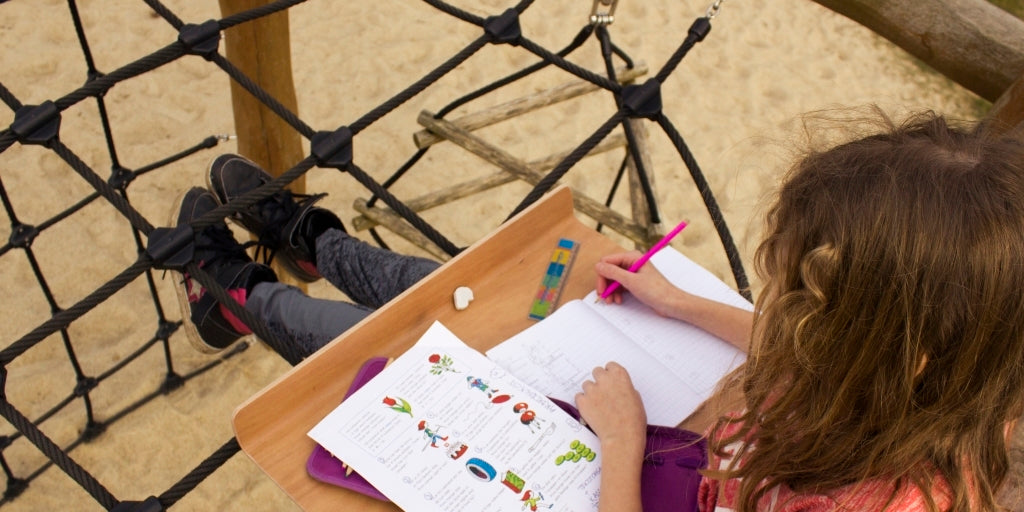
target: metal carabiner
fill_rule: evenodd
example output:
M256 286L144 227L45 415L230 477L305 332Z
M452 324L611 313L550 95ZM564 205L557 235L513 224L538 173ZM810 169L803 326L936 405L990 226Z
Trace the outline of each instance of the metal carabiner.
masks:
M617 6L618 0L594 0L592 10L590 16L590 23L596 25L611 25L614 21L614 13ZM601 12L601 5L605 6L609 6L606 12Z
M709 19L714 19L718 15L721 8L722 0L715 0L713 4L709 6L704 16Z

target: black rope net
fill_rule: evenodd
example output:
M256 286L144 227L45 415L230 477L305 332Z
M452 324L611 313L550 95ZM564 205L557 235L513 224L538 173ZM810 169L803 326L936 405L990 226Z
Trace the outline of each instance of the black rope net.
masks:
M739 289L749 297L748 283L735 244L701 170L676 127L662 111L661 85L671 76L687 53L710 33L711 17L699 15L684 34L676 52L645 82L623 86L615 78L616 65L634 66L632 59L614 43L604 19L583 26L568 45L555 52L545 49L520 28L519 17L533 2L526 0L483 17L439 0L424 0L425 4L453 17L452 22L473 25L477 33L445 62L423 64L423 76L367 112L323 126L311 126L244 75L222 55L221 36L226 29L302 4L302 0L281 0L222 19L184 20L157 0L143 0L146 7L174 34L156 51L113 69L99 69L89 46L104 35L86 33L77 0L67 0L66 13L74 27L86 70L81 86L29 104L21 98L27 91L10 90L0 78L0 99L13 114L13 123L0 131L0 154L13 147L34 151L40 159L60 160L69 173L33 181L33 170L0 167L0 200L11 229L0 250L0 257L35 278L39 292L37 297L6 297L5 323L22 327L17 338L4 341L0 356L0 413L10 426L0 437L0 464L7 482L0 505L15 500L32 482L55 466L72 478L97 504L108 510L163 510L173 505L240 450L236 440L229 439L166 491L146 496L118 496L73 458L76 450L155 398L177 392L187 382L223 364L250 347L246 342L180 372L172 358L182 321L165 311L168 299L156 284L165 270L186 270L287 362L295 365L301 358L233 300L203 270L187 260L195 231L278 191L315 168L350 176L371 195L369 203L382 202L451 256L462 249L390 192L427 154L429 147L416 152L388 178L379 182L360 159L357 142L364 131L490 45L508 45L528 54L535 62L455 99L434 116L439 120L464 105L544 69L556 69L605 89L615 109L604 122L579 134L575 148L538 182L506 216L511 217L545 194L614 129L622 127L628 142L634 137L626 120L646 119L661 128L687 168L720 237ZM198 134L190 146L172 148L144 136L117 136L116 120L107 111L120 83L162 71L186 59L223 72L283 119L307 141L310 153L271 183L209 213L192 226L170 227L164 218L166 206L133 203L133 187L197 153L211 150L226 140L225 136ZM110 261L125 261L119 267L100 269L76 268L76 255L94 248L62 245L68 230L117 230L129 246ZM32 370L67 373L68 382L63 396L38 397L11 382L31 378ZM68 357L65 369L33 369L33 348L57 339ZM145 386L119 376L131 364L146 364L163 377L127 400L124 391ZM573 62L572 53L593 38L599 42L604 72L593 72ZM660 213L641 158L634 154L652 222L660 222ZM81 153L80 131L88 130L105 140L106 153ZM117 300L131 301L138 313L134 318L109 318L104 305ZM68 296L60 287L69 280L96 283L84 296ZM45 461L29 469L19 456L27 452L43 454ZM51 212L33 198L43 196L64 207ZM86 211L107 223L75 223ZM622 178L623 164L607 197L610 205ZM68 440L67 427L54 424L70 418L75 432ZM104 353L103 348L117 340L115 353ZM110 387L119 401L99 392ZM384 247L383 237L374 230L371 235Z

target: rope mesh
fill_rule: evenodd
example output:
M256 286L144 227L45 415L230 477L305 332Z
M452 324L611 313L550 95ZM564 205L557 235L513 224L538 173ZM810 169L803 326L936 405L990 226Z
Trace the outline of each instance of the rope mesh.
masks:
M129 199L128 189L139 177L167 167L195 153L216 147L225 137L209 135L187 148L169 148L170 154L131 170L121 165L104 97L114 86L190 55L201 55L314 144L319 134L333 134L344 129L353 137L440 79L489 44L509 43L541 59L534 64L459 98L436 114L439 119L456 108L551 65L611 93L618 110L540 181L508 217L512 216L540 198L613 129L636 115L623 102L624 87L615 80L611 58L618 57L632 67L633 61L611 41L606 27L584 26L569 45L557 52L549 51L518 32L517 17L533 3L523 0L505 12L484 19L440 0L422 0L431 7L489 32L467 43L462 50L389 99L340 129L319 131L302 120L224 58L202 35L212 27L217 32L285 10L305 0L280 0L212 22L189 24L157 0L142 0L156 15L182 35L158 50L105 74L96 68L76 0L67 1L87 70L85 84L51 101L29 106L0 82L0 99L15 115L15 123L0 132L0 154L15 144L40 146L68 164L93 190L70 206L33 226L19 220L17 202L10 196L0 174L0 200L10 222L12 235L0 249L0 256L24 256L52 313L50 317L0 350L0 413L18 432L0 438L0 465L8 481L1 504L13 499L50 466L58 466L105 509L131 510L139 502L121 501L71 457L71 452L153 398L170 393L195 377L213 369L249 346L243 342L186 375L176 374L169 343L183 323L167 318L151 272L162 265L147 253L147 240L156 228ZM139 256L132 264L82 298L65 307L56 298L31 244L85 208L101 204L108 205L126 220ZM111 367L92 375L84 369L75 350L78 344L68 327L143 276L155 311L155 334ZM315 166L335 167L372 193L371 203L378 198L446 252L455 255L460 249L388 191L426 152L422 149L382 185L352 160L335 166L321 154L308 156L268 184L199 218L191 228L202 229L279 191ZM54 333L60 335L75 376L74 389L45 412L30 420L9 398L7 391L8 365ZM96 388L155 347L162 348L165 379L159 387L121 410L95 412L92 395ZM105 179L60 138L60 115L88 98L95 98L112 169L111 178ZM686 163L720 235L739 288L750 298L738 253L705 179L680 134L660 110L643 114L662 127ZM302 357L276 338L264 324L241 307L203 270L191 263L186 266L191 275L288 362L295 365ZM236 439L229 440L168 490L146 501L146 506L171 507L240 450ZM81 402L86 413L78 439L59 447L40 428L68 406ZM29 474L16 474L7 460L7 448L25 438L49 460ZM606 77L568 61L568 55L594 34L599 38L606 64ZM710 21L699 17L680 47L655 78L662 83L691 48L708 34ZM653 193L641 166L640 177L654 221L658 216ZM501 21L506 32L491 34L492 21ZM623 166L608 197L609 204L623 172Z

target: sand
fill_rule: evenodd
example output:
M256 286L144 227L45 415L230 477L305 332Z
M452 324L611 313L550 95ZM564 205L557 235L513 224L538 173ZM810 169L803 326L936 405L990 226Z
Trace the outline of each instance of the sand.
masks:
M928 108L968 121L983 114L984 102L919 64L870 31L807 0L775 0L771 2L725 2L708 38L694 49L663 87L664 111L679 129L705 172L749 270L750 255L761 231L761 208L802 134L801 112L876 104L895 115ZM348 124L424 75L479 35L479 30L418 1L351 2L312 0L290 10L294 77L301 119L318 131ZM232 410L290 367L257 341L248 350L119 419L98 438L75 449L71 456L119 500L138 500L161 494L231 437ZM189 57L118 85L105 95L120 164L134 169L192 145L207 136L234 132L227 75L200 57ZM62 0L5 3L0 10L0 39L4 86L24 105L68 95L85 81L86 69L66 5ZM127 221L101 200L36 238L31 250L59 307L72 305L136 261L136 249ZM355 162L381 181L415 151L411 138L420 110L433 110L536 59L519 48L491 46L356 137ZM139 278L67 330L86 376L97 376L132 353L157 330L157 315L146 280ZM16 144L0 155L0 177L19 221L37 225L92 192L88 185L51 151ZM177 33L139 1L107 0L79 5L96 67L107 73L169 44ZM596 94L483 130L480 134L519 157L532 160L574 147L611 115L611 96ZM691 226L674 245L730 283L732 279L721 246L687 172L666 138L652 127L651 150L659 204L666 224L689 218ZM613 40L633 58L657 70L676 49L693 19L706 11L708 0L621 0L611 33ZM27 417L37 418L72 391L76 380L60 335L53 335L10 364L6 395ZM238 454L177 504L174 510L294 510L298 508L243 454ZM530 188L518 182L422 214L455 244L469 245L496 227ZM47 320L51 309L22 250L0 257L0 300L7 306L0 332L5 347ZM206 164L214 155L236 149L228 142L135 180L128 192L133 205L155 226L165 225L174 198L188 187L202 184ZM154 348L91 392L93 412L101 422L158 388L167 370L161 350ZM440 145L393 189L398 198L409 198L495 169L451 145ZM524 34L552 51L566 45L586 21L592 2L540 0L521 18ZM62 114L61 140L104 178L112 166L94 101L82 101ZM12 510L102 510L100 505L60 470L49 468L6 507ZM354 199L369 196L350 176L316 168L307 176L307 190L330 192L324 203L349 223ZM602 198L622 156L617 153L587 159L565 179L576 188ZM43 424L43 431L60 446L72 442L86 424L80 399ZM548 70L461 110L470 111L562 83L570 77L557 70ZM193 351L181 332L171 339L174 372L185 375L218 358ZM22 438L3 453L12 472L20 478L36 470L45 459ZM217 2L175 0L164 3L183 20L194 24L219 17ZM153 282L168 320L181 318L173 298L174 277L156 271ZM502 12L510 1L465 0L459 6L483 16ZM572 60L591 69L601 70L597 43L591 40ZM321 282L310 287L311 295L342 299L340 293ZM423 253L387 232L384 236L396 251ZM0 108L0 125L9 126L14 113ZM0 237L10 236L10 222L1 222Z

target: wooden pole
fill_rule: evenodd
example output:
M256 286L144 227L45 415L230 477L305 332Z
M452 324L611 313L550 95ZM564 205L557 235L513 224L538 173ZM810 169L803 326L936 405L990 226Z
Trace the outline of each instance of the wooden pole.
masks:
M435 119L430 112L421 112L418 122L432 132L444 138L502 169L514 175L519 179L534 185L540 182L544 177L543 173L528 166L528 164L501 149L490 144L470 132L442 119ZM624 216L606 207L601 203L577 191L573 191L573 202L576 209L582 213L627 237L637 242L644 242L648 239L646 226L641 227Z
M288 11L284 10L226 29L224 36L226 58L243 73L290 111L298 113L297 100L292 77ZM231 91L238 152L258 164L275 177L281 174L303 158L302 140L299 133L236 82L231 81ZM269 0L219 0L222 15L227 16L269 3ZM300 177L289 186L293 192L302 193L306 187L304 177ZM275 264L279 278L291 284L301 285Z
M1010 134L1016 138L1024 140L1024 74L1022 74L1003 94L994 104L987 117L989 134L995 136Z
M482 110L456 119L448 120L463 129L471 132L526 113L598 90L598 86L581 79L575 79L561 85ZM615 72L619 82L630 82L647 73L648 69L645 63L639 62L632 68L621 67ZM443 138L425 129L414 134L414 141L419 149L441 142Z
M887 39L957 83L989 101L996 101L1024 71L1024 21L983 0L812 0L863 25Z
M405 201L405 205L415 212L420 212L480 193L516 180L516 176L505 171L499 171L490 175L469 180ZM569 150L527 163L528 167L541 172L549 171L568 156L573 150ZM587 156L605 152L625 146L626 142L623 133L613 133L595 147ZM352 219L352 226L356 232L374 227L379 223L365 216L358 216ZM355 210L362 212L370 208L365 199L356 199ZM390 211L386 206L380 209Z

